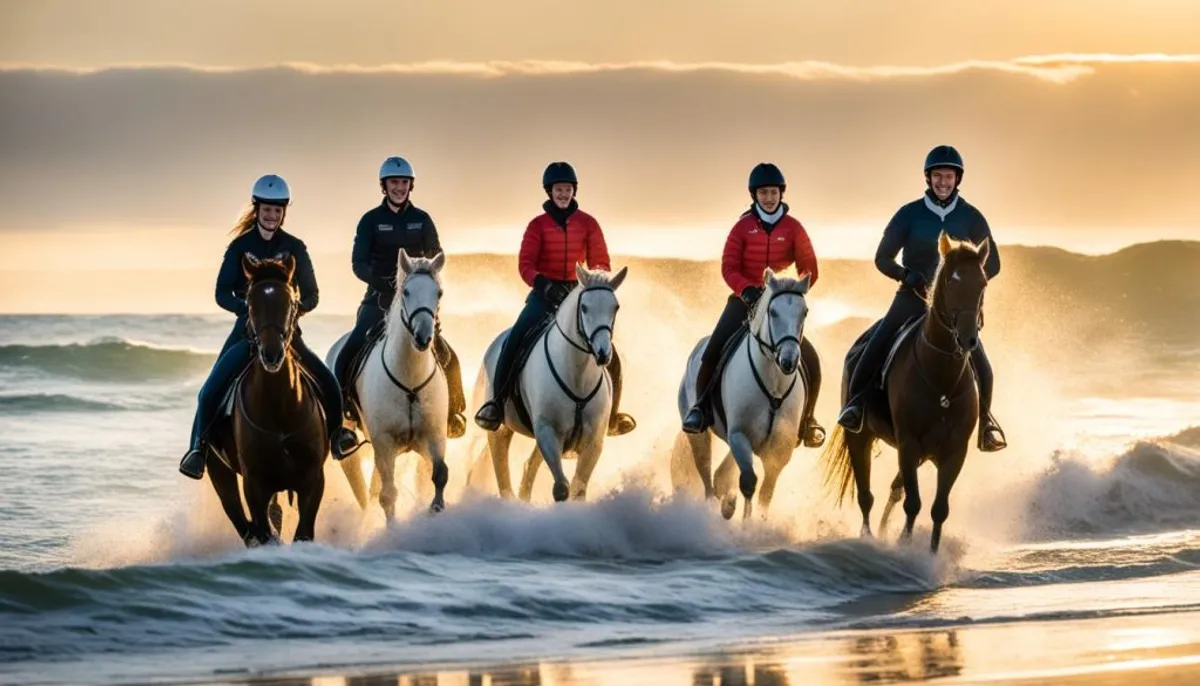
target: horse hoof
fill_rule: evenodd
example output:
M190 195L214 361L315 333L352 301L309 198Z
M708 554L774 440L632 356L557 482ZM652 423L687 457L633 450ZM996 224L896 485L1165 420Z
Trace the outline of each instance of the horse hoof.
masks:
M736 506L736 497L732 496L729 496L722 499L721 504L721 513L724 519L731 520L735 512Z
M447 437L452 439L464 436L466 432L466 421L462 414L456 414L449 418L447 429Z
M556 483L553 487L552 494L555 502L562 502L568 499L569 493L569 486L565 483Z
M437 503L435 503L430 506L429 510L431 515L435 515L440 513L444 511L444 505Z

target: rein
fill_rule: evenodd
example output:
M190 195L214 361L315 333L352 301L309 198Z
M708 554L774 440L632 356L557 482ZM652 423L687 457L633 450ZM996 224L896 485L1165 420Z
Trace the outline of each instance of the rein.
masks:
M958 388L968 366L965 360L968 353L960 342L956 325L960 315L968 312L975 317L979 316L979 306L970 310L959 310L952 312L948 323L938 304L938 296L946 289L944 276L937 286L929 308L931 319L945 331L951 334L955 347L948 350L939 346L929 339L924 326L921 327L918 342L942 356L952 358L960 363L959 371L951 387L951 392ZM949 409L953 403L963 397L973 386L969 386L953 396L949 396L945 393L939 394L939 406L944 410ZM919 355L914 354L915 365L919 375L931 390L941 391L932 381L921 364Z
M408 402L408 427L409 435L405 443L410 442L415 434L414 416L414 409L420 401L419 393L432 381L439 371L440 366L435 358L433 368L427 378L415 387L409 388L398 379L388 366L386 351L387 338L386 333L380 337L377 346L379 350L381 363L386 375L392 384L406 395ZM412 338L416 336L412 323L413 318L421 314L428 314L434 322L436 331L437 315L433 309L421 306L408 315L405 302L401 296L400 319L402 324ZM433 355L432 344L429 353Z
M793 392L799 377L799 366L790 374L791 382L785 392L780 396L774 396L766 386L752 356L749 341L746 342L747 358L756 384L769 404L769 414L767 434L769 437L773 431L777 415L782 405ZM772 294L765 307L766 312L768 341L762 339L757 329L752 329L751 333L761 350L777 355L780 346L790 341L800 344L799 336L789 335L777 340L770 322L769 313L770 307L775 298L785 295L799 295L803 300L804 294L797 291L781 291Z
M575 394L562 378L555 366L549 350L549 332L543 336L543 347L546 361L554 379L561 390L575 405L573 425L563 445L569 450L579 440L582 430L583 410L597 394L604 382L605 376L602 370L596 385L588 395L582 397ZM610 286L591 286L581 290L576 310L576 332L585 341L583 346L571 338L558 322L557 316L554 317L555 327L570 345L581 352L594 356L595 352L592 342L595 336L602 331L608 331L611 337L613 331L612 326L605 324L599 326L589 335L583 327L582 312L582 299L585 294L592 291L603 291L614 292Z

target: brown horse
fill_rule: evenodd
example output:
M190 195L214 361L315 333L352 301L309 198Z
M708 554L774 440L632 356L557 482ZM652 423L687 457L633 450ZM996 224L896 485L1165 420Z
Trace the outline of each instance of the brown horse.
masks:
M324 489L323 465L329 448L320 404L313 385L307 380L291 349L298 313L298 291L292 280L296 258L259 260L247 252L241 261L247 280L248 329L254 361L236 386L232 419L218 423L211 443L219 455L208 458L209 475L227 516L247 546L274 541L281 524L281 511L274 501L276 494L285 491L299 495L299 520L293 540L300 541L313 540L315 522ZM236 476L242 475L242 488L251 518L247 522Z
M898 451L899 473L892 482L890 495L880 526L885 529L889 514L903 493L907 518L902 538L908 541L921 506L918 484L918 467L928 459L937 466L937 491L932 510L933 527L930 550L938 551L943 525L949 514L949 494L963 466L972 433L978 419L978 396L969 354L979 344L979 323L987 279L983 267L991 248L987 239L979 245L955 241L943 233L938 242L943 261L935 278L930 307L919 328L895 350L883 391L874 388L867 404L867 417L861 433L848 433L838 426L823 456L827 485L836 488L839 505L856 488L863 517L862 536L870 536L869 515L875 499L870 491L871 457L876 439L881 439ZM846 401L849 377L871 330L867 331L847 355L841 398Z

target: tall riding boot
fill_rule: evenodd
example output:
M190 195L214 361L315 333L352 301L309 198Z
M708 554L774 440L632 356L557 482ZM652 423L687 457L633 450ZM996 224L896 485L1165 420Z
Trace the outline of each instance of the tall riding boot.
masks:
M811 448L819 448L825 443L826 431L815 419L815 408L819 394L822 380L820 364L820 360L815 348L807 338L803 338L801 342L801 357L802 369L806 382L806 399L799 425L799 430L797 440L797 447L801 444Z
M435 339L435 355L446 376L449 396L447 434L448 438L457 438L463 436L466 430L466 424L464 415L465 407L465 400L460 363L456 353L440 334Z
M622 394L622 368L619 355L614 345L612 352L612 358L608 367L613 386L612 403L608 431L608 436L620 436L628 433L635 429L637 424L631 415L618 411Z
M1007 441L1003 431L991 413L994 384L992 369L981 343L971 354L971 362L977 377L979 385L979 421L977 445L980 452L995 452L1007 448Z

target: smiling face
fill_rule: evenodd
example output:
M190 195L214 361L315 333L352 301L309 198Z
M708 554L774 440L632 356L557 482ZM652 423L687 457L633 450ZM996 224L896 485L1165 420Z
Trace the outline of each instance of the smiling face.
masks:
M764 186L755 190L755 197L756 201L763 210L768 213L772 213L779 207L782 197L782 190L777 186Z
M938 199L944 201L948 199L957 187L959 175L958 170L950 167L940 167L930 170L929 175L929 184L935 195Z
M413 179L406 177L389 177L383 181L383 191L386 196L389 203L396 207L402 206L408 199L413 186Z
M272 232L280 228L287 209L281 205L260 203L257 208L257 216L258 222L265 231Z

